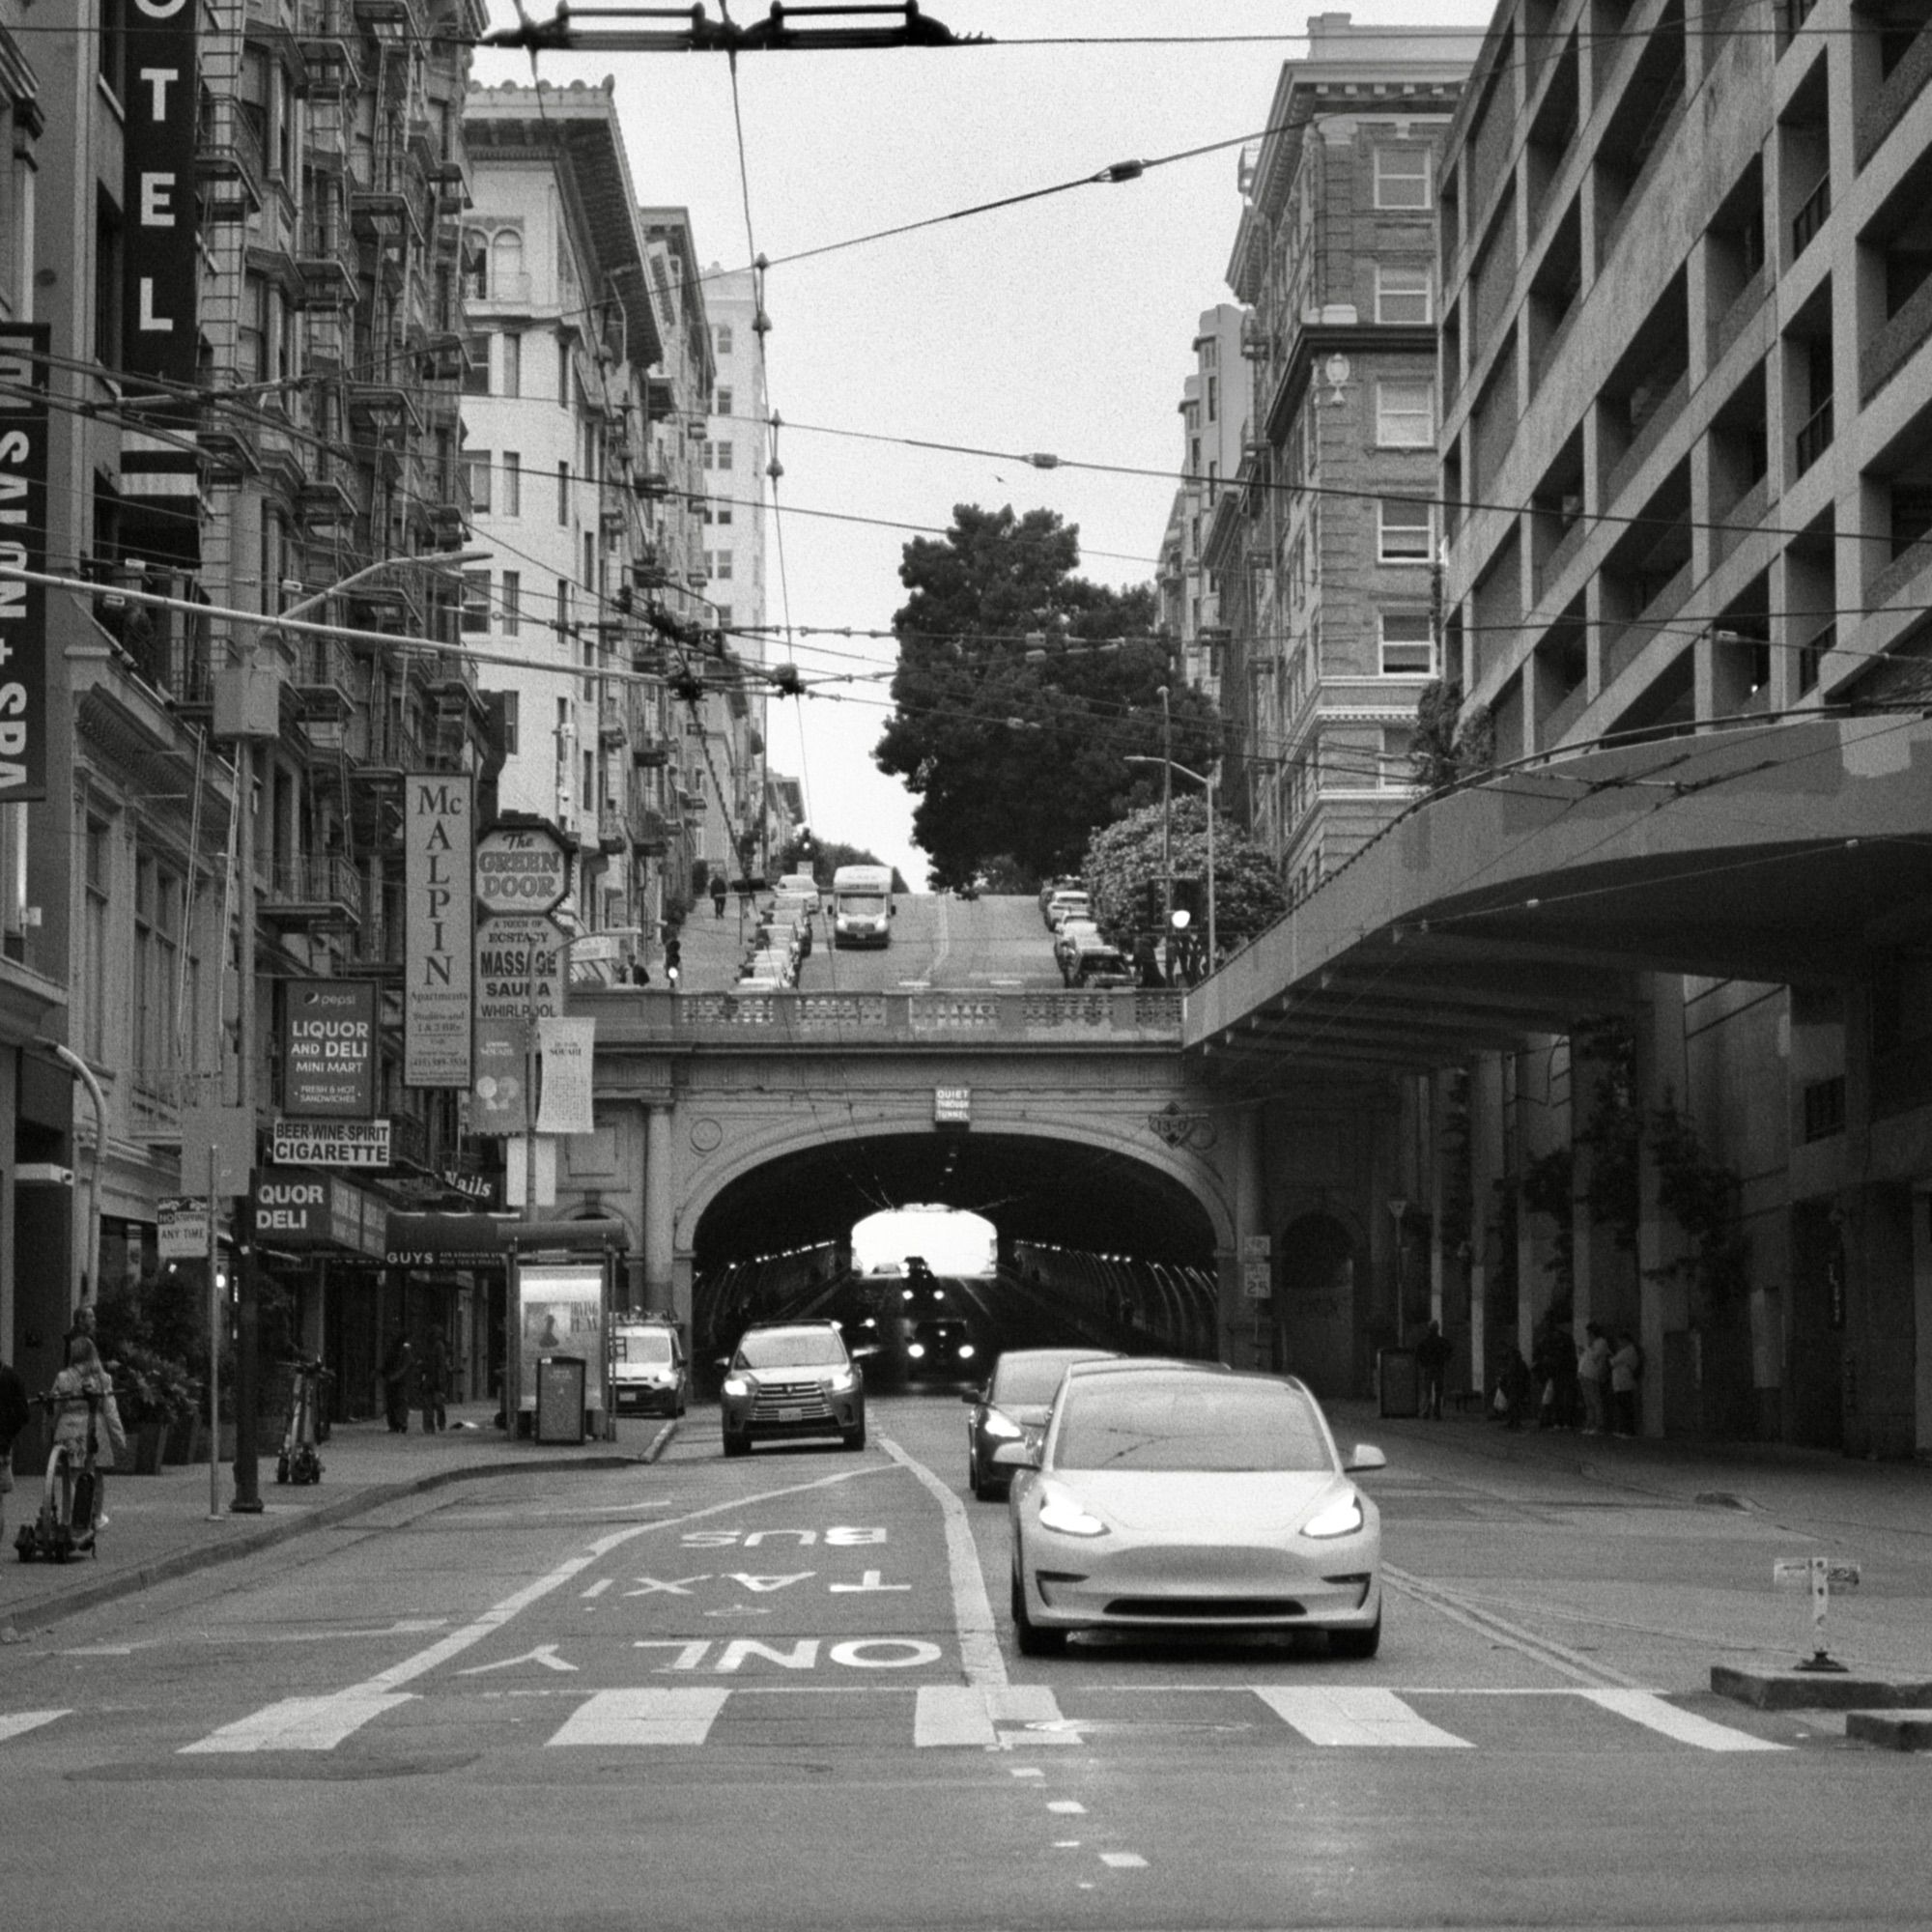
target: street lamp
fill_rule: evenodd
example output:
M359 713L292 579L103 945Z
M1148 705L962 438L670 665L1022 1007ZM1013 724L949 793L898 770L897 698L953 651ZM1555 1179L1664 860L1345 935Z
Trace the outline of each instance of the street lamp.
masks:
M1165 876L1165 897L1169 926L1173 927L1171 833L1169 826L1171 810L1170 777L1176 774L1205 787L1207 809L1207 897L1208 971L1212 971L1217 954L1217 903L1215 874L1215 797L1218 781L1214 774L1202 775L1167 756L1156 757L1140 754L1124 754L1122 761L1131 765L1160 765L1163 769L1163 868ZM1166 693L1162 691L1164 714Z

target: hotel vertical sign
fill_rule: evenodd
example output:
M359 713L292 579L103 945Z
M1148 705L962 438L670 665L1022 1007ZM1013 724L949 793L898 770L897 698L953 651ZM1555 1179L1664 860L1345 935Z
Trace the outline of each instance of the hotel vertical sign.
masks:
M406 776L406 943L404 1082L409 1088L469 1088L471 1077L471 1007L473 930L473 783L469 775L438 773Z
M194 165L197 111L195 10L191 0L134 0L128 20L125 156L127 209L123 360L131 372L192 384L197 374L196 300L199 255L195 242Z
M0 565L39 572L45 571L49 327L43 324L0 324ZM0 578L0 804L45 800L47 796L47 666L45 586L14 578Z

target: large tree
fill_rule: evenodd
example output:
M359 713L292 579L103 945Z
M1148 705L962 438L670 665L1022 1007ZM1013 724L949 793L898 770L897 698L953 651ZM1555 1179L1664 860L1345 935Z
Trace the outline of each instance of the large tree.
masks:
M895 710L874 753L877 763L919 797L912 826L939 887L962 884L1001 854L1037 881L1075 867L1093 831L1157 788L1158 775L1123 762L1128 755L1158 758L1164 742L1160 689L1167 686L1172 757L1201 770L1215 757L1219 726L1213 705L1179 681L1165 641L1154 635L1151 586L1116 590L1076 576L1079 531L1049 511L988 510L962 503L945 539L916 539L905 546L899 574L911 596L894 618L900 651L893 688Z
M1191 927L1205 943L1207 924L1208 818L1205 801L1197 794L1174 797L1164 832L1163 810L1158 804L1138 810L1096 833L1088 848L1082 873L1098 923L1109 939L1129 952L1144 938L1159 939L1158 919L1150 917L1155 905L1164 909L1163 846L1169 846L1179 900L1191 903ZM1214 822L1214 924L1223 951L1245 942L1275 922L1286 909L1286 895L1269 853L1217 811Z

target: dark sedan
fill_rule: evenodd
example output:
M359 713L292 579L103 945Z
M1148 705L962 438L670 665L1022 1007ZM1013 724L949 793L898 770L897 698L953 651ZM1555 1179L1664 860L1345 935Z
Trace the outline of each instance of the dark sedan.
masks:
M1114 1351L1082 1347L1009 1350L1000 1356L987 1385L961 1398L973 1407L967 1424L968 1488L979 1500L995 1500L1008 1493L1011 1473L993 1466L993 1454L1002 1443L1020 1440L1028 1430L1043 1428L1062 1376L1069 1363L1116 1358Z

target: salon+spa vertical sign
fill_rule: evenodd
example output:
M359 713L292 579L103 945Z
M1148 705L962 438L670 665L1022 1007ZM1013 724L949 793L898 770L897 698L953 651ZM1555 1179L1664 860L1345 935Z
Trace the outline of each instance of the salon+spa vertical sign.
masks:
M473 905L473 781L468 774L412 774L405 778L406 901L406 974L404 995L405 1084L410 1087L469 1089L471 1079Z
M0 569L36 572L45 571L49 327L44 324L0 324ZM45 586L14 575L0 575L0 803L43 801L47 797L47 661Z

